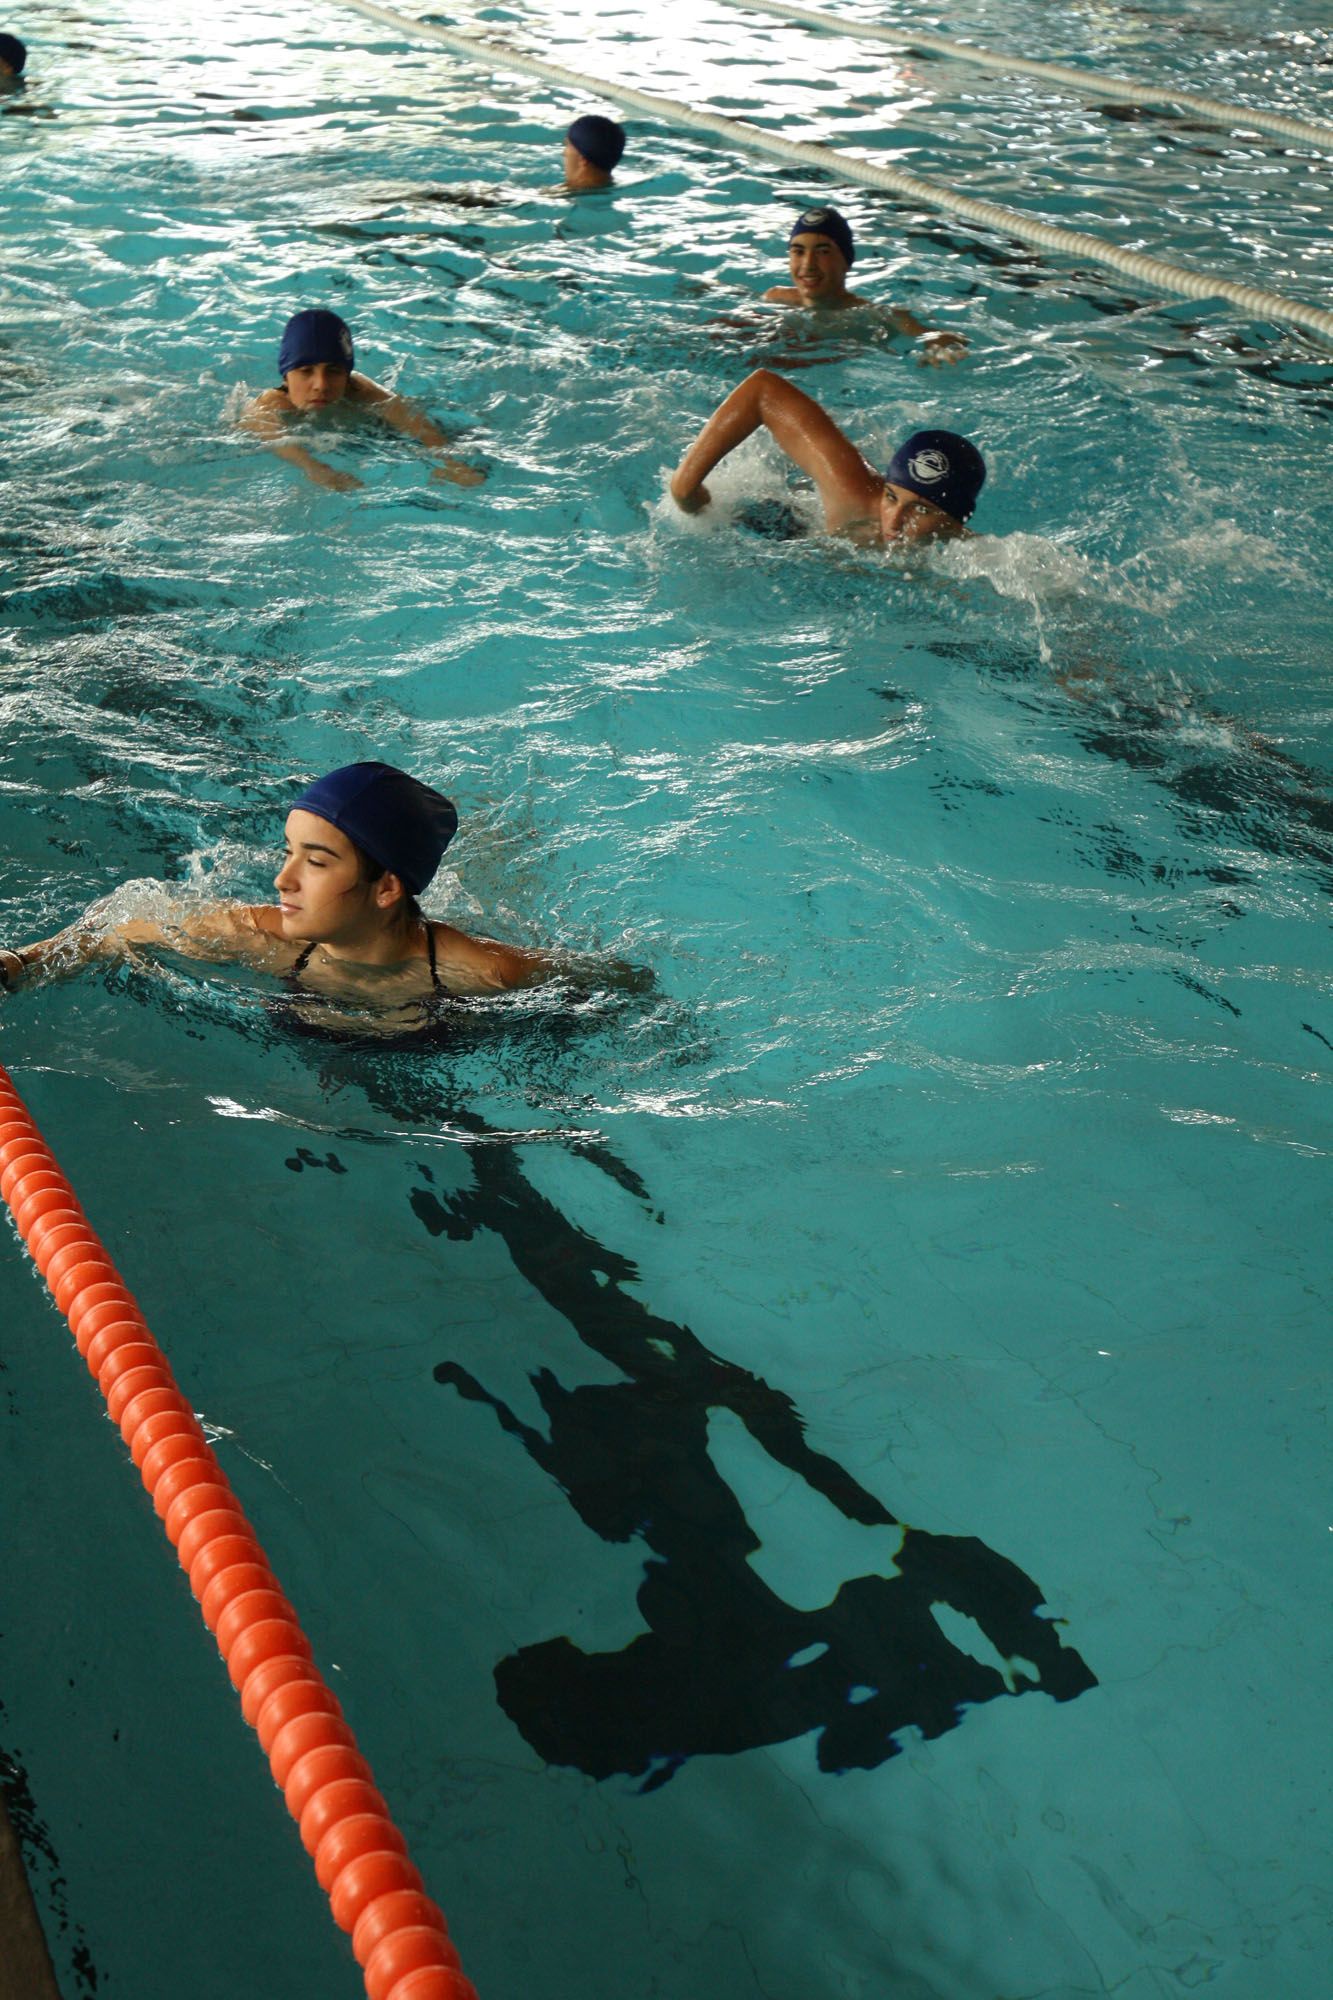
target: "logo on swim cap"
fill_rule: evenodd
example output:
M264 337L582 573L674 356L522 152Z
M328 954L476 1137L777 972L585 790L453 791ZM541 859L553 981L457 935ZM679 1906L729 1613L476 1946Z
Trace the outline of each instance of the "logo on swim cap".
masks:
M818 230L829 221L832 211L826 207L820 207L806 211L799 217L798 228L814 231Z
M354 355L353 341L349 331L345 325L341 328L340 339L340 344L348 369L352 366Z
M908 462L908 469L913 479L925 484L934 484L949 477L950 469L949 461L943 452L933 449L926 449L912 456Z

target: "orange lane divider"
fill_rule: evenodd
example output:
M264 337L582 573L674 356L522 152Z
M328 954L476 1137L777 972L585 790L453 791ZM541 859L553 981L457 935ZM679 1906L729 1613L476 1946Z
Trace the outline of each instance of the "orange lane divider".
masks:
M340 1928L349 1933L370 2000L477 2000L437 1906L430 1900L333 1694L313 1663L311 1647L163 1354L5 1070L0 1065L0 1191L123 1436L238 1691L245 1717L256 1731Z

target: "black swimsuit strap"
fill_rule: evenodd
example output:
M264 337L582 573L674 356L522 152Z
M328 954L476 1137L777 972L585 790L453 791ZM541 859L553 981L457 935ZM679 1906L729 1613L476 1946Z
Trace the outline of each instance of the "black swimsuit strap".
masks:
M433 991L441 993L445 991L437 969L437 957L434 927L430 920L425 920L425 930L428 961ZM305 945L287 976L294 979L304 971L316 947L316 940Z

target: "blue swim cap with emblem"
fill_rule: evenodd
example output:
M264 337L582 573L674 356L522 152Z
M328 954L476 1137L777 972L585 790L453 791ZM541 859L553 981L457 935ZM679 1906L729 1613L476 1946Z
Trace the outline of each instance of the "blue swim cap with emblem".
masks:
M331 823L377 864L397 875L411 895L420 895L429 884L458 825L458 813L450 800L400 769L378 761L362 761L339 768L312 783L295 802L293 809L306 811Z
M278 372L284 376L292 369L325 363L345 368L350 372L354 366L354 350L352 336L346 324L337 314L325 309L307 309L294 314L284 328L278 358Z
M624 154L627 134L618 123L598 114L584 114L572 122L565 136L584 159L603 171L612 172Z
M0 62L5 63L15 77L22 73L26 65L27 51L24 43L17 37L8 33L0 33Z
M970 441L956 433L940 430L924 430L912 433L896 451L885 474L888 483L902 487L937 506L961 521L966 521L974 511L987 471L981 453Z
M855 250L852 230L841 213L830 205L807 210L800 215L792 225L788 238L789 245L798 235L809 233L823 235L835 244L849 269L855 261Z

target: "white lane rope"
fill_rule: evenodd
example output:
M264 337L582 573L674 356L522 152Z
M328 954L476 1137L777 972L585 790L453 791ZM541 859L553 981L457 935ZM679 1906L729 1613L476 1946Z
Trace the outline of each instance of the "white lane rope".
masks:
M908 172L821 145L789 140L748 123L694 108L676 99L605 81L528 54L489 37L470 36L433 21L415 19L369 0L336 1L410 38L431 39L494 72L512 70L553 82L582 96L595 95L659 121L721 138L733 145L799 165L826 177L872 187L948 213L1016 240L1057 253L1104 265L1151 288L1198 300L1223 299L1255 319L1284 321L1333 340L1333 313L1270 291L1181 266L1148 254L1122 249L1095 235L1046 224L992 202L974 199Z
M1247 107L1214 97L1103 74L1093 70L1005 54L906 27L893 27L788 4L783 0L721 0L746 12L772 16L851 39L881 41L902 50L958 59L980 67L1041 78L1084 94L1099 95L1130 102L1186 110L1211 123L1233 130L1251 129L1268 132L1333 152L1333 125L1310 121L1283 113Z

